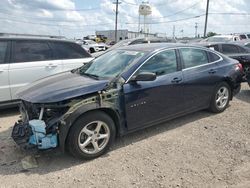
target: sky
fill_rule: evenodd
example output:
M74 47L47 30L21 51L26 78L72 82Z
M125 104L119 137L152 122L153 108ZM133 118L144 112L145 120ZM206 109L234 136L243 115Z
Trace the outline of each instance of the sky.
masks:
M85 36L95 34L95 30L113 30L115 26L115 5L112 3L116 0L0 0L0 32L33 34L52 35L62 35L68 38L81 38ZM150 25L150 33L159 33L168 37L173 37L173 27L175 27L175 36L180 37L184 36L193 37L195 34L195 23L197 23L198 29L198 34L203 35L204 28L206 4L207 0L148 0L152 8L152 14L148 18ZM208 22L208 27L207 31L211 31L222 34L250 32L250 0L210 0ZM133 31L138 31L138 9L143 0L120 0L119 6L118 29L127 29Z

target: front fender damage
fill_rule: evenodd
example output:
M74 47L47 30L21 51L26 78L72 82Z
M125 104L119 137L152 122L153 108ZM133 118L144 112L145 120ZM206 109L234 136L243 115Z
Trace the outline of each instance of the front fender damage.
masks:
M63 152L65 149L65 143L67 138L68 132L69 132L71 127L78 118L88 112L95 110L103 110L105 111L107 109L112 111L115 115L118 120L120 121L115 123L121 124L123 113L120 102L119 97L120 97L120 93L118 89L113 89L111 90L105 91L101 91L92 96L87 98L83 100L75 100L71 101L70 105L70 109L65 114L62 119L59 128L60 132L59 137L60 148L61 148Z
M107 109L112 110L117 117L121 115L122 111L120 105L120 89L110 89L105 91L100 91L87 96L80 97L54 104L32 104L26 101L22 101L22 109L25 109L25 112L21 112L22 116L22 120L15 124L12 133L12 137L18 145L26 149L34 148L43 149L48 149L58 147L59 145L64 152L65 146L65 142L70 128L77 119L79 117L85 113L94 110L100 110ZM44 112L41 116L42 108Z

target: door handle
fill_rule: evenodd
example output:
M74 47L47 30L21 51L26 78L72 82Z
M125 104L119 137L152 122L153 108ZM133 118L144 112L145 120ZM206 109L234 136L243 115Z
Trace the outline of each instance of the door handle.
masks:
M3 72L5 71L2 69L0 69L0 73Z
M49 64L45 66L47 67L45 68L53 68L58 66L54 64Z
M182 81L182 78L176 77L170 82L174 83L178 83Z
M210 69L208 72L209 74L213 74L217 72L215 69Z

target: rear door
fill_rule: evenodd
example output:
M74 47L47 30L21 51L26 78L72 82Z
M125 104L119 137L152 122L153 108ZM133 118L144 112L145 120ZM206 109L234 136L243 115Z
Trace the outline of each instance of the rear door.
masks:
M0 41L0 102L2 102L11 100L10 90L9 83L9 73L8 68L9 70L8 55L8 41Z
M16 99L16 95L17 90L26 85L32 82L45 77L58 73L62 71L62 64L61 60L52 60L52 52L47 42L46 41L30 40L31 41L23 40L17 40L13 41L11 62L9 68L9 77L11 93L12 99Z
M53 50L54 58L57 59L61 59L62 61L62 70L65 71L71 70L82 66L83 65L89 62L93 59L90 54L85 51L80 45L74 43L66 42L51 42L50 44Z
M208 52L205 50L197 48L179 48L183 64L184 91L185 104L184 107L190 110L194 110L208 107L212 95L215 87L219 80L220 80L220 76L218 74L217 66L216 62L220 60L219 56L213 53L217 57L210 57Z
M131 82L126 83L123 87L124 91L126 112L126 117L129 130L136 129L140 127L146 126L159 121L165 120L180 113L184 111L183 106L184 99L183 96L182 73L179 69L177 58L175 50L167 50L161 52L157 54L152 57L146 62L141 67L134 75L136 75L141 72L149 72L156 73L157 77L155 81L139 81L135 83Z

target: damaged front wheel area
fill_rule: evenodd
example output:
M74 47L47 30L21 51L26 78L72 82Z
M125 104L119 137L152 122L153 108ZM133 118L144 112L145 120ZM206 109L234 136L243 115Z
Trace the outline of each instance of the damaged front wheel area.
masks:
M71 128L67 139L67 143L68 151L74 156L79 158L90 159L95 158L105 153L109 148L113 142L115 138L116 131L114 121L104 112L97 111L95 112L90 112L86 114L81 116L74 124Z

